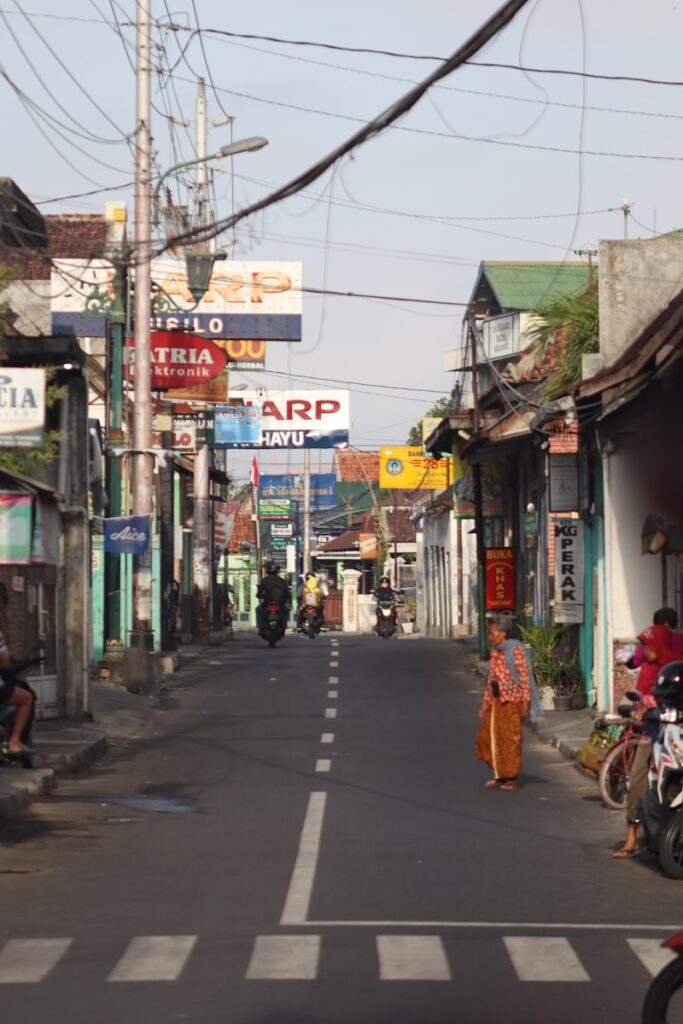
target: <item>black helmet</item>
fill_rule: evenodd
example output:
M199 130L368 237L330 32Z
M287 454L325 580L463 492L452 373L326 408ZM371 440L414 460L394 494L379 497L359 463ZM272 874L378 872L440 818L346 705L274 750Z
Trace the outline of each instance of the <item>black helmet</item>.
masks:
M683 661L679 660L668 663L661 668L652 691L653 696L664 703L676 707L683 708Z
M305 580L314 579L316 578L314 573L312 571L308 571L305 575Z
M390 581L391 582L389 577L385 575L381 576L379 581L380 585L385 584L390 585Z
M267 574L275 573L279 572L279 566L275 563L271 561L267 561L265 568Z

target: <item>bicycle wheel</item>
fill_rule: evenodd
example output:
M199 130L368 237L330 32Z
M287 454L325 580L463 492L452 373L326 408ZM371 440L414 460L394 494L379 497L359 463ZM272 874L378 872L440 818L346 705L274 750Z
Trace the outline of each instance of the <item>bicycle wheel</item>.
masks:
M682 1018L681 998L678 994L683 984L683 959L680 955L677 959L667 964L653 980L646 994L642 1014L642 1024L674 1024Z
M621 810L625 808L629 776L635 755L637 740L631 737L626 737L617 741L610 749L603 760L598 777L598 786L601 798L609 809Z

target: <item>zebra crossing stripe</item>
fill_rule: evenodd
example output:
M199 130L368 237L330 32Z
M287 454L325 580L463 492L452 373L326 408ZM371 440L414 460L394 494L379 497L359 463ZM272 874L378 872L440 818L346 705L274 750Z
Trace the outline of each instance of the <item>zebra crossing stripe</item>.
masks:
M672 960L676 959L677 954L671 950L662 947L659 939L632 938L627 940L628 944L650 974L654 976Z
M283 936L257 936L246 975L246 980L316 980L320 953L320 935L285 935Z
M175 981L179 976L197 940L197 936L138 936L131 941L125 952L108 977L108 981L122 982Z
M50 939L14 939L7 942L0 952L0 984L19 983L34 983L42 981L62 957L72 943L70 938L54 938Z
M380 980L385 981L451 981L451 974L442 941L438 936L408 936L386 935L376 937L379 962Z
M559 937L504 937L503 941L520 981L541 982L572 982L589 981L590 979L567 939Z

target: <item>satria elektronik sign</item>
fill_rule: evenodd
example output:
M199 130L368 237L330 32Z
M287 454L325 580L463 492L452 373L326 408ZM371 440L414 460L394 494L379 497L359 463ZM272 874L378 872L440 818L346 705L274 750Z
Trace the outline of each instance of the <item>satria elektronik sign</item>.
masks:
M178 332L160 331L151 333L151 389L160 390L203 383L217 376L226 368L226 354L224 350L207 339ZM131 361L128 365L128 376L131 381L135 379L135 364ZM129 352L132 357L134 351L133 341L129 340Z

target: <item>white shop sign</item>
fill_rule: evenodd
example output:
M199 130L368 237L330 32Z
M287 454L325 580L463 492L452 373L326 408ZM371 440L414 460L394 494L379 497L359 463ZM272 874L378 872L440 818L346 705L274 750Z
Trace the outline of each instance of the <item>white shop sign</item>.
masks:
M554 520L555 550L555 592L554 619L556 623L582 623L584 619L584 561L583 522L578 519L563 518Z

